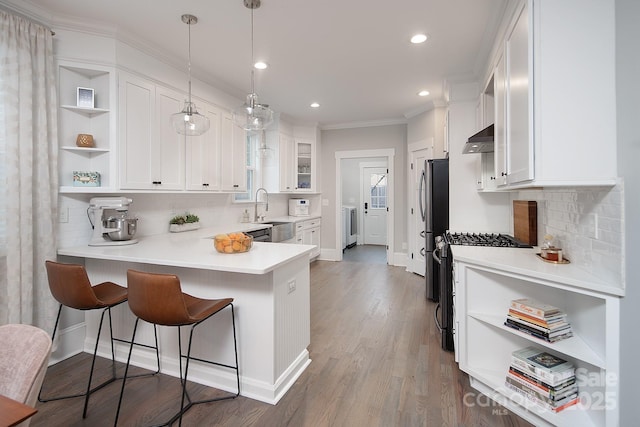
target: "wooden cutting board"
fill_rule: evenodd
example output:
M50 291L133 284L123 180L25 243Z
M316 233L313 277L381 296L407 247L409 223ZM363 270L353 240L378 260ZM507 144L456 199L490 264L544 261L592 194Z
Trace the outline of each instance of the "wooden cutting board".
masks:
M519 241L533 246L537 246L537 202L535 201L514 200L513 203L514 227L514 237Z

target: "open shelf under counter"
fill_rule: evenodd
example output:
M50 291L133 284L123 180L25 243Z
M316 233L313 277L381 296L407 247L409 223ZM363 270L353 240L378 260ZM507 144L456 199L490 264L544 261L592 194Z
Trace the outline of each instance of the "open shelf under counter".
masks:
M554 413L530 401L524 396L517 393L504 386L504 377L483 375L481 370L470 377L470 385L475 389L479 391L501 405L537 426L555 426L572 427L579 426L584 427L601 425L602 420L594 419L589 415L593 415L582 409L580 402L558 413Z
M605 360L599 355L574 331L572 337L552 343L531 336L504 325L506 316L475 312L469 312L468 316L489 325L528 340L534 345L546 348L552 351L569 354L578 359L602 369L606 368Z

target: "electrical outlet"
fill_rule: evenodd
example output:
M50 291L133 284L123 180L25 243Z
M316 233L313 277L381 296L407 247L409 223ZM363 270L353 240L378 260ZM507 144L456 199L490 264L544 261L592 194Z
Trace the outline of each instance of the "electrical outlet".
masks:
M67 207L60 207L59 212L59 223L68 223L69 221L69 208Z
M288 282L288 293L292 293L296 288L296 281L294 280L292 280Z

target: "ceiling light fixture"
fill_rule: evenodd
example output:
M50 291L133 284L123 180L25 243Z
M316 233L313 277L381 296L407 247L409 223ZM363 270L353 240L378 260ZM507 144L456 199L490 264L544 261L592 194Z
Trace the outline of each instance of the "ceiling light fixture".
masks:
M187 24L189 29L188 48L188 100L186 100L182 111L171 115L172 126L178 134L190 136L196 136L201 135L207 131L210 126L210 122L208 118L198 113L195 105L192 101L191 92L191 26L198 22L197 17L189 14L184 14L181 18L183 22Z
M427 96L431 93L430 92L426 90L419 91L417 95L422 97Z
M273 112L268 105L259 103L257 95L254 88L254 65L251 68L251 92L247 95L245 103L233 111L234 122L242 128L248 131L258 131L263 130L271 124L273 120ZM251 59L253 65L254 63L254 37L253 10L259 8L261 4L261 0L243 0L244 5L251 10Z
M315 108L319 108L320 106L320 104L316 102L314 102L310 104L310 107Z
M262 61L259 61L254 63L254 68L261 70L268 68L268 64Z
M424 34L417 34L413 36L412 36L410 40L412 44L419 44L424 42L427 40L427 36Z

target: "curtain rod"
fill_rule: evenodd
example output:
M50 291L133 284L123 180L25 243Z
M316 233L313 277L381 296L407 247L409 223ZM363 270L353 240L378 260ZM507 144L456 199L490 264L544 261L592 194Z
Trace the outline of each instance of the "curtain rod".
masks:
M33 16L30 16L22 12L16 10L12 8L5 4L0 4L0 10L4 10L8 13L15 15L41 26L48 30L53 37L56 33L49 26L45 24L37 18Z

